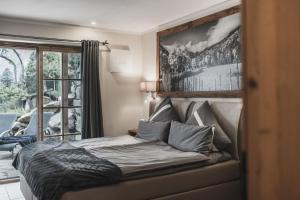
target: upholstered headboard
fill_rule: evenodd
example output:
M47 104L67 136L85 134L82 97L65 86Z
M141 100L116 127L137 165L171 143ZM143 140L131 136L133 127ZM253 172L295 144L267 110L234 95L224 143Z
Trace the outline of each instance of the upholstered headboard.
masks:
M241 114L243 105L241 99L235 98L225 98L227 99L221 98L172 98L172 102L174 107L178 113L182 122L185 122L188 118L201 104L207 100L216 114L218 121L224 130L230 138L233 144L227 149L232 155L235 159L239 160L239 143L241 131L240 122ZM150 115L154 111L155 107L159 104L160 100L155 100L150 103Z

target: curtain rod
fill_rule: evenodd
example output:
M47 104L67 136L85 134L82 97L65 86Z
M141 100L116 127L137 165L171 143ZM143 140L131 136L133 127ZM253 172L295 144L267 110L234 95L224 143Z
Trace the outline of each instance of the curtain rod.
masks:
M82 43L80 42L82 41L78 40L63 39L55 38L42 37L32 36L28 36L12 34L6 34L0 33L0 36L16 38L27 39L39 40L50 41L62 42L71 43ZM104 41L99 43L102 44L100 45L107 46L109 44L107 40Z

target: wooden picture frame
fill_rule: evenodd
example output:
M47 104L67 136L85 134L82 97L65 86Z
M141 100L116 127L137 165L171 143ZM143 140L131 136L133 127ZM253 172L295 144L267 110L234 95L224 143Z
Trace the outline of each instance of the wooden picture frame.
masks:
M241 27L239 18L239 23L238 27L235 19L235 28L231 31L227 33L226 37L222 39L218 42L210 46L208 41L204 49L200 50L194 50L195 52L191 53L191 51L184 49L181 51L182 45L187 48L188 45L192 46L192 42L179 44L176 50L177 40L173 38L179 38L179 40L188 40L183 34L188 33L189 35L194 34L188 32L197 29L205 34L207 29L207 33L219 23L220 19L223 19L223 25L225 16L227 21L226 27L230 30L231 25L228 16L236 17L240 15L233 15L241 12L239 5L196 20L188 22L184 24L158 32L157 35L157 92L159 96L186 97L241 97L242 83L240 43L240 27ZM223 47L226 41L228 45L228 40L234 37L235 44L234 49L226 50L229 52L237 52L234 57L231 54L229 61L221 66L220 66L224 59L215 60L214 63L219 63L218 65L212 66L201 66L197 61L197 56L205 59L205 52L219 51L218 47ZM214 82L214 91L208 89L204 91L204 87L210 88L212 77L208 81L203 72L210 73L210 76L216 76L210 67L219 67L217 69L228 70L230 67L230 75L219 75L219 88L226 88L222 85L222 77L225 77L226 87L230 89L222 90L217 90L217 81L215 77ZM189 64L185 64L183 71L178 72L179 64L172 68L170 62L170 54L174 55L178 62L177 49L186 57L188 57ZM165 65L169 71L162 73L161 66L162 59ZM235 73L231 69L236 61L236 69ZM236 84L232 84L232 77L236 76ZM198 35L194 35L194 41L202 41L197 39ZM230 87L228 87L228 76L230 77ZM169 84L166 84L166 78L162 78L163 76L167 78ZM206 79L204 84L201 76ZM221 53L225 54L223 48L222 48ZM164 42L170 44L163 46ZM179 81L177 82L173 81L174 79ZM192 76L192 80L188 78ZM199 47L197 45L194 49ZM201 27L206 27L206 29Z

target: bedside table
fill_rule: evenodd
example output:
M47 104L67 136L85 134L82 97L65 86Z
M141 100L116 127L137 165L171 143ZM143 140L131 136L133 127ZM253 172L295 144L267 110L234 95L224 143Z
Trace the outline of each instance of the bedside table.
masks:
M135 129L130 129L129 131L128 129L128 134L132 136L136 136L137 135L137 131L139 130Z

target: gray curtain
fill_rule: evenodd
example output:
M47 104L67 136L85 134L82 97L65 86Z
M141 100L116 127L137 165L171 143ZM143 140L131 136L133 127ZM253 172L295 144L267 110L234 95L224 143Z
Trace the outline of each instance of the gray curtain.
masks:
M99 137L103 137L103 121L102 117L101 96L100 86L99 65L99 41L82 41L82 56L81 61L82 83L82 137L83 139Z

